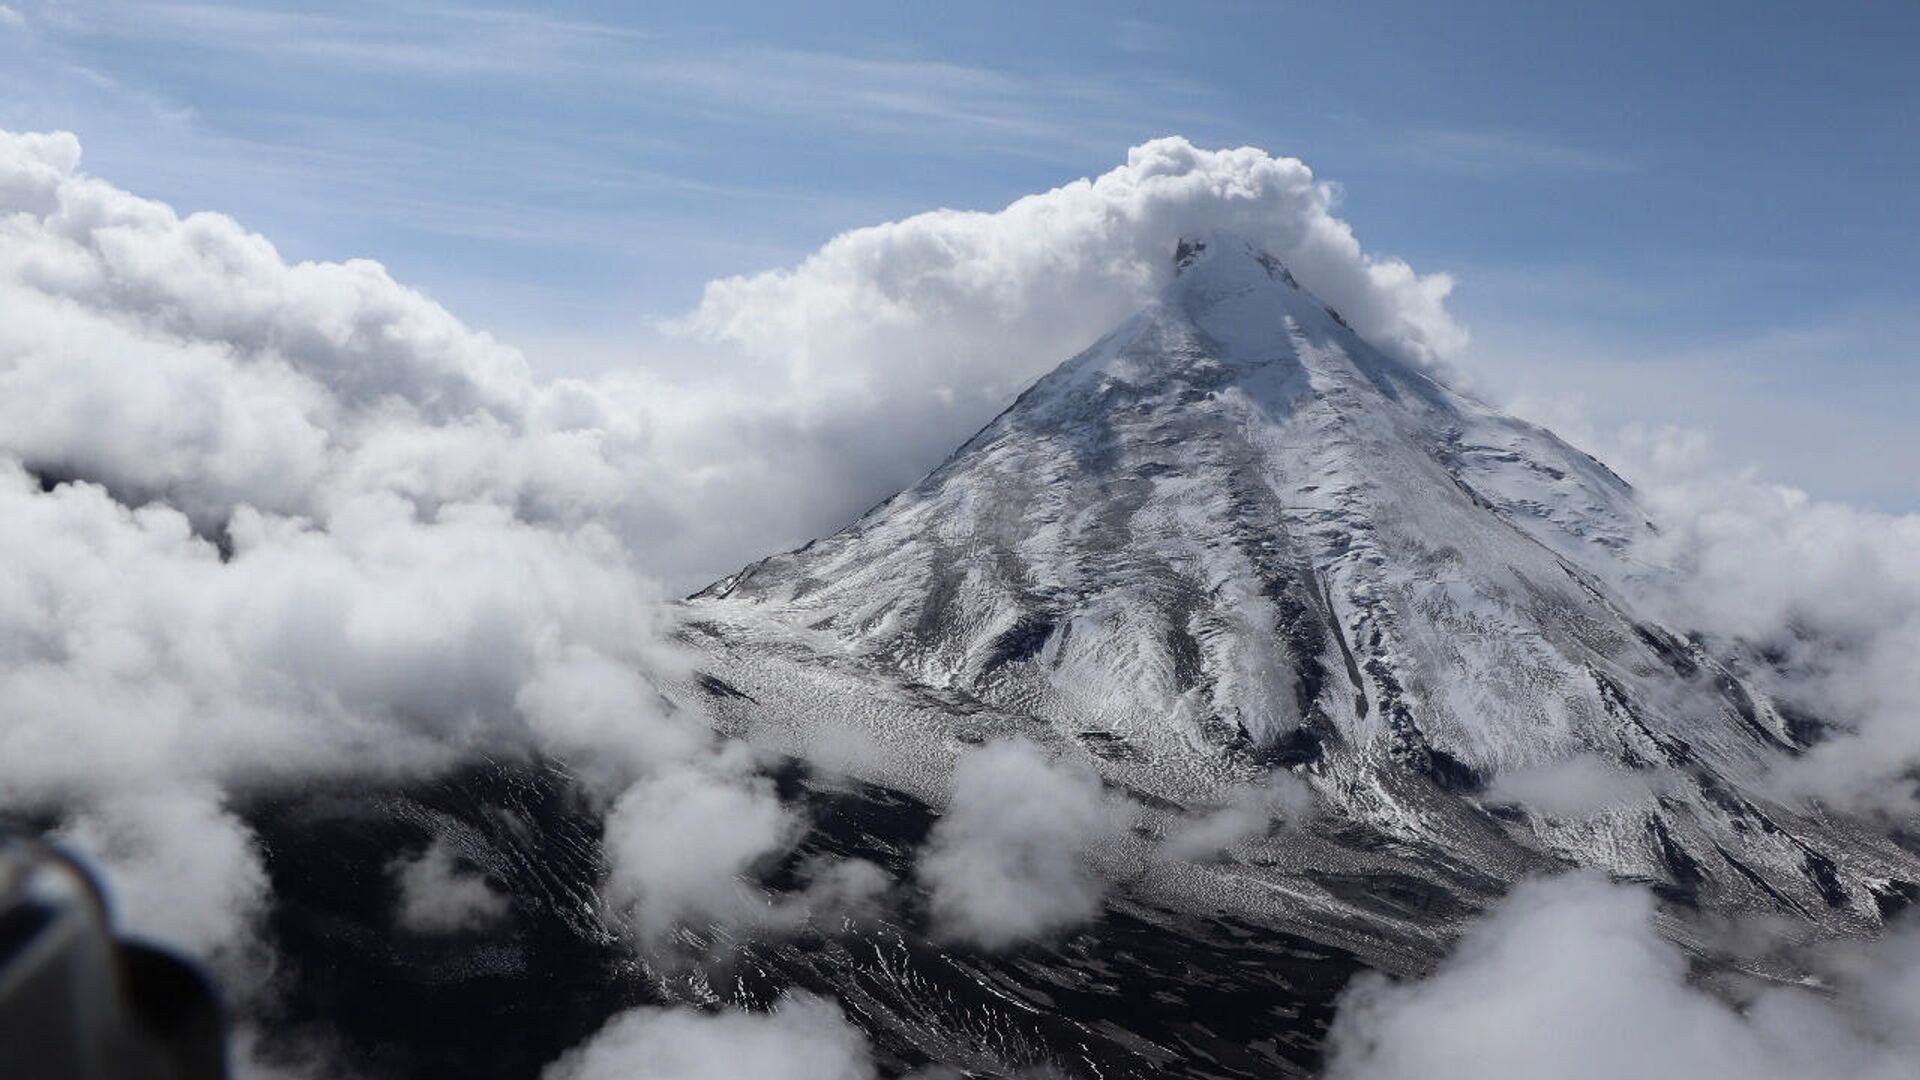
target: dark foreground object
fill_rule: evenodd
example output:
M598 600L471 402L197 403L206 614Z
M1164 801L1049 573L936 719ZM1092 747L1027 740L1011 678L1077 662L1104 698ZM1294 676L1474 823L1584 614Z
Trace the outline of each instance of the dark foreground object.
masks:
M119 939L111 929L106 903L88 870L46 842L0 832L0 1077L39 1080L221 1080L226 1076L224 1019L214 989L194 966L159 949Z
M1040 1065L1077 1078L1305 1076L1315 1070L1336 997L1360 965L1344 952L1247 923L1181 914L1117 901L1098 923L1060 942L997 956L950 948L928 938L919 899L905 886L877 922L768 943L689 942L725 959L671 970L643 963L602 921L594 890L602 872L598 821L563 774L545 767L491 764L402 791L344 788L258 803L246 812L265 844L275 903L267 934L281 965L274 1000L260 1021L270 1033L268 1056L325 1057L370 1078L477 1077L528 1078L622 1010L641 1005L691 1004L765 1007L796 988L833 997L868 1035L883 1075L896 1076L933 1062L998 1077ZM903 881L934 814L919 802L877 787L822 789L796 773L778 778L783 796L804 805L814 826L792 861L768 873L771 888L790 887L799 862L819 853L874 859ZM424 937L398 928L390 864L423 849L439 835L513 897L510 918L485 932Z

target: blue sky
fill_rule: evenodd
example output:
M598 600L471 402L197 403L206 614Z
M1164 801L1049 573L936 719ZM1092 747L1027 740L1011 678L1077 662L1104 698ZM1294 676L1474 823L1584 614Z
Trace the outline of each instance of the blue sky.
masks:
M1919 6L1903 3L1391 3L997 4L552 4L521 10L439 4L8 3L0 12L0 126L76 130L93 173L181 208L228 211L299 259L368 256L557 371L647 362L650 319L686 310L708 278L794 262L838 231L941 206L987 209L1120 163L1128 145L1173 132L1207 145L1249 144L1300 157L1346 190L1342 212L1368 247L1459 278L1453 309L1476 337L1461 365L1545 420L1604 432L1632 420L1706 428L1730 458L1819 493L1900 510L1920 509L1920 424L1920 149Z

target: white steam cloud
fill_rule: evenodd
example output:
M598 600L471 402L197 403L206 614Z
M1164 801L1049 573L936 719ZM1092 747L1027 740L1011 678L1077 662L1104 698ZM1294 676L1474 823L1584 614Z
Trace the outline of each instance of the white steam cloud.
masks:
M1217 228L1236 231L1264 244L1369 339L1418 361L1439 361L1467 340L1443 306L1452 282L1444 275L1417 275L1403 262L1366 253L1333 210L1337 192L1299 161L1251 148L1205 151L1180 138L1163 138L1130 149L1126 163L1096 178L1078 180L991 212L936 211L838 236L794 268L712 282L697 308L672 328L727 355L724 376L671 389L674 408L655 414L655 447L696 476L698 504L757 516L754 533L799 539L840 523L929 469L1033 379L1096 340L1171 280L1178 239ZM737 563L765 553L740 550ZM678 518L699 527L691 508Z
M1006 740L971 751L956 765L952 801L935 827L916 869L929 891L930 908L938 929L951 938L995 950L1058 932L1094 918L1099 911L1106 886L1087 861L1096 846L1123 831L1129 821L1128 804L1106 793L1096 775L1077 763L1051 759L1040 747L1023 740Z

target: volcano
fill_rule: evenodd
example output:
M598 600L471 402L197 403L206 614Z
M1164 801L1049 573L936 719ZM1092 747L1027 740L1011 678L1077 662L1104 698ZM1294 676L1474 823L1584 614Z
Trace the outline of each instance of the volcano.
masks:
M812 824L791 858L759 884L788 889L797 861L817 854L869 858L906 883L963 753L1000 738L1023 738L1089 767L1140 814L1091 854L1111 892L1093 924L1001 954L956 948L928 930L924 899L909 895L875 923L830 936L723 942L734 959L720 972L667 971L631 954L593 899L600 825L558 764L494 762L413 789L333 792L253 806L278 897L272 943L290 970L285 1028L328 1027L369 1075L527 1075L619 1010L642 1002L765 1007L792 988L832 995L866 1034L884 1076L935 1064L993 1077L1037 1067L1112 1078L1310 1076L1342 987L1355 971L1430 972L1465 925L1522 879L1581 866L1651 886L1668 909L1663 929L1711 970L1725 962L1695 915L1770 915L1815 935L1871 932L1920 895L1920 859L1883 828L1770 796L1768 772L1824 737L1820 713L1781 694L1780 658L1654 620L1639 600L1669 575L1640 556L1654 530L1630 485L1578 448L1449 388L1435 372L1368 343L1266 251L1228 234L1181 241L1171 282L1150 305L1042 378L928 475L833 535L743 568L678 605L676 629L693 662L668 693L792 766L778 785ZM515 899L508 938L442 941L420 956L391 946L382 866L432 834L449 836ZM1305 819L1226 838L1209 858L1170 857L1167 837L1283 775L1312 789L1319 809ZM1555 772L1581 762L1584 800L1512 782Z
M1653 530L1630 485L1601 463L1539 427L1502 415L1361 338L1277 259L1235 236L1212 234L1180 242L1174 280L1153 303L1036 383L929 475L831 536L751 565L690 598L686 633L705 653L717 708L737 729L783 732L797 751L845 725L884 749L861 777L937 799L951 756L970 743L1016 733L1084 758L1159 816L1149 833L1276 769L1307 777L1329 807L1318 831L1253 844L1229 865L1143 878L1185 899L1249 904L1264 917L1324 923L1415 953L1450 922L1366 882L1385 881L1468 908L1522 875L1574 864L1651 884L1677 904L1722 911L1770 911L1837 929L1868 929L1915 897L1916 859L1869 828L1787 807L1763 794L1766 771L1823 735L1815 713L1776 695L1768 657L1653 621L1634 602L1666 574L1635 555ZM1586 763L1624 796L1573 812L1506 797L1500 781L1572 759Z

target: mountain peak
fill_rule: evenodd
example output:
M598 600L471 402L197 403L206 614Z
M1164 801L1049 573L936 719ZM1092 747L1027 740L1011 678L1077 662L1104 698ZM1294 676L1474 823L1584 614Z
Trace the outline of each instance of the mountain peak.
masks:
M1305 288L1281 259L1247 237L1218 229L1185 236L1177 241L1173 255L1175 275L1160 297L1160 304L1177 306L1202 329L1225 343L1256 341L1259 348L1269 349L1276 333L1312 333L1327 319L1347 335L1353 330L1344 317Z
M1095 344L1039 380L1012 410L1030 419L1049 413L1064 426L1093 424L1090 415L1123 407L1166 415L1208 409L1226 400L1263 402L1266 414L1277 417L1297 401L1339 385L1353 391L1326 399L1351 411L1365 398L1385 395L1406 404L1423 400L1442 401L1446 393L1418 369L1386 355L1360 339L1339 313L1306 290L1281 260L1243 236L1217 231L1183 236L1173 247L1174 277L1148 305Z
M1232 274L1237 262L1243 272L1248 262L1259 268L1271 279L1297 289L1298 283L1280 260L1255 242L1241 235L1219 230L1208 231L1184 236L1177 241L1173 255L1176 277L1185 276L1190 269L1217 274Z

